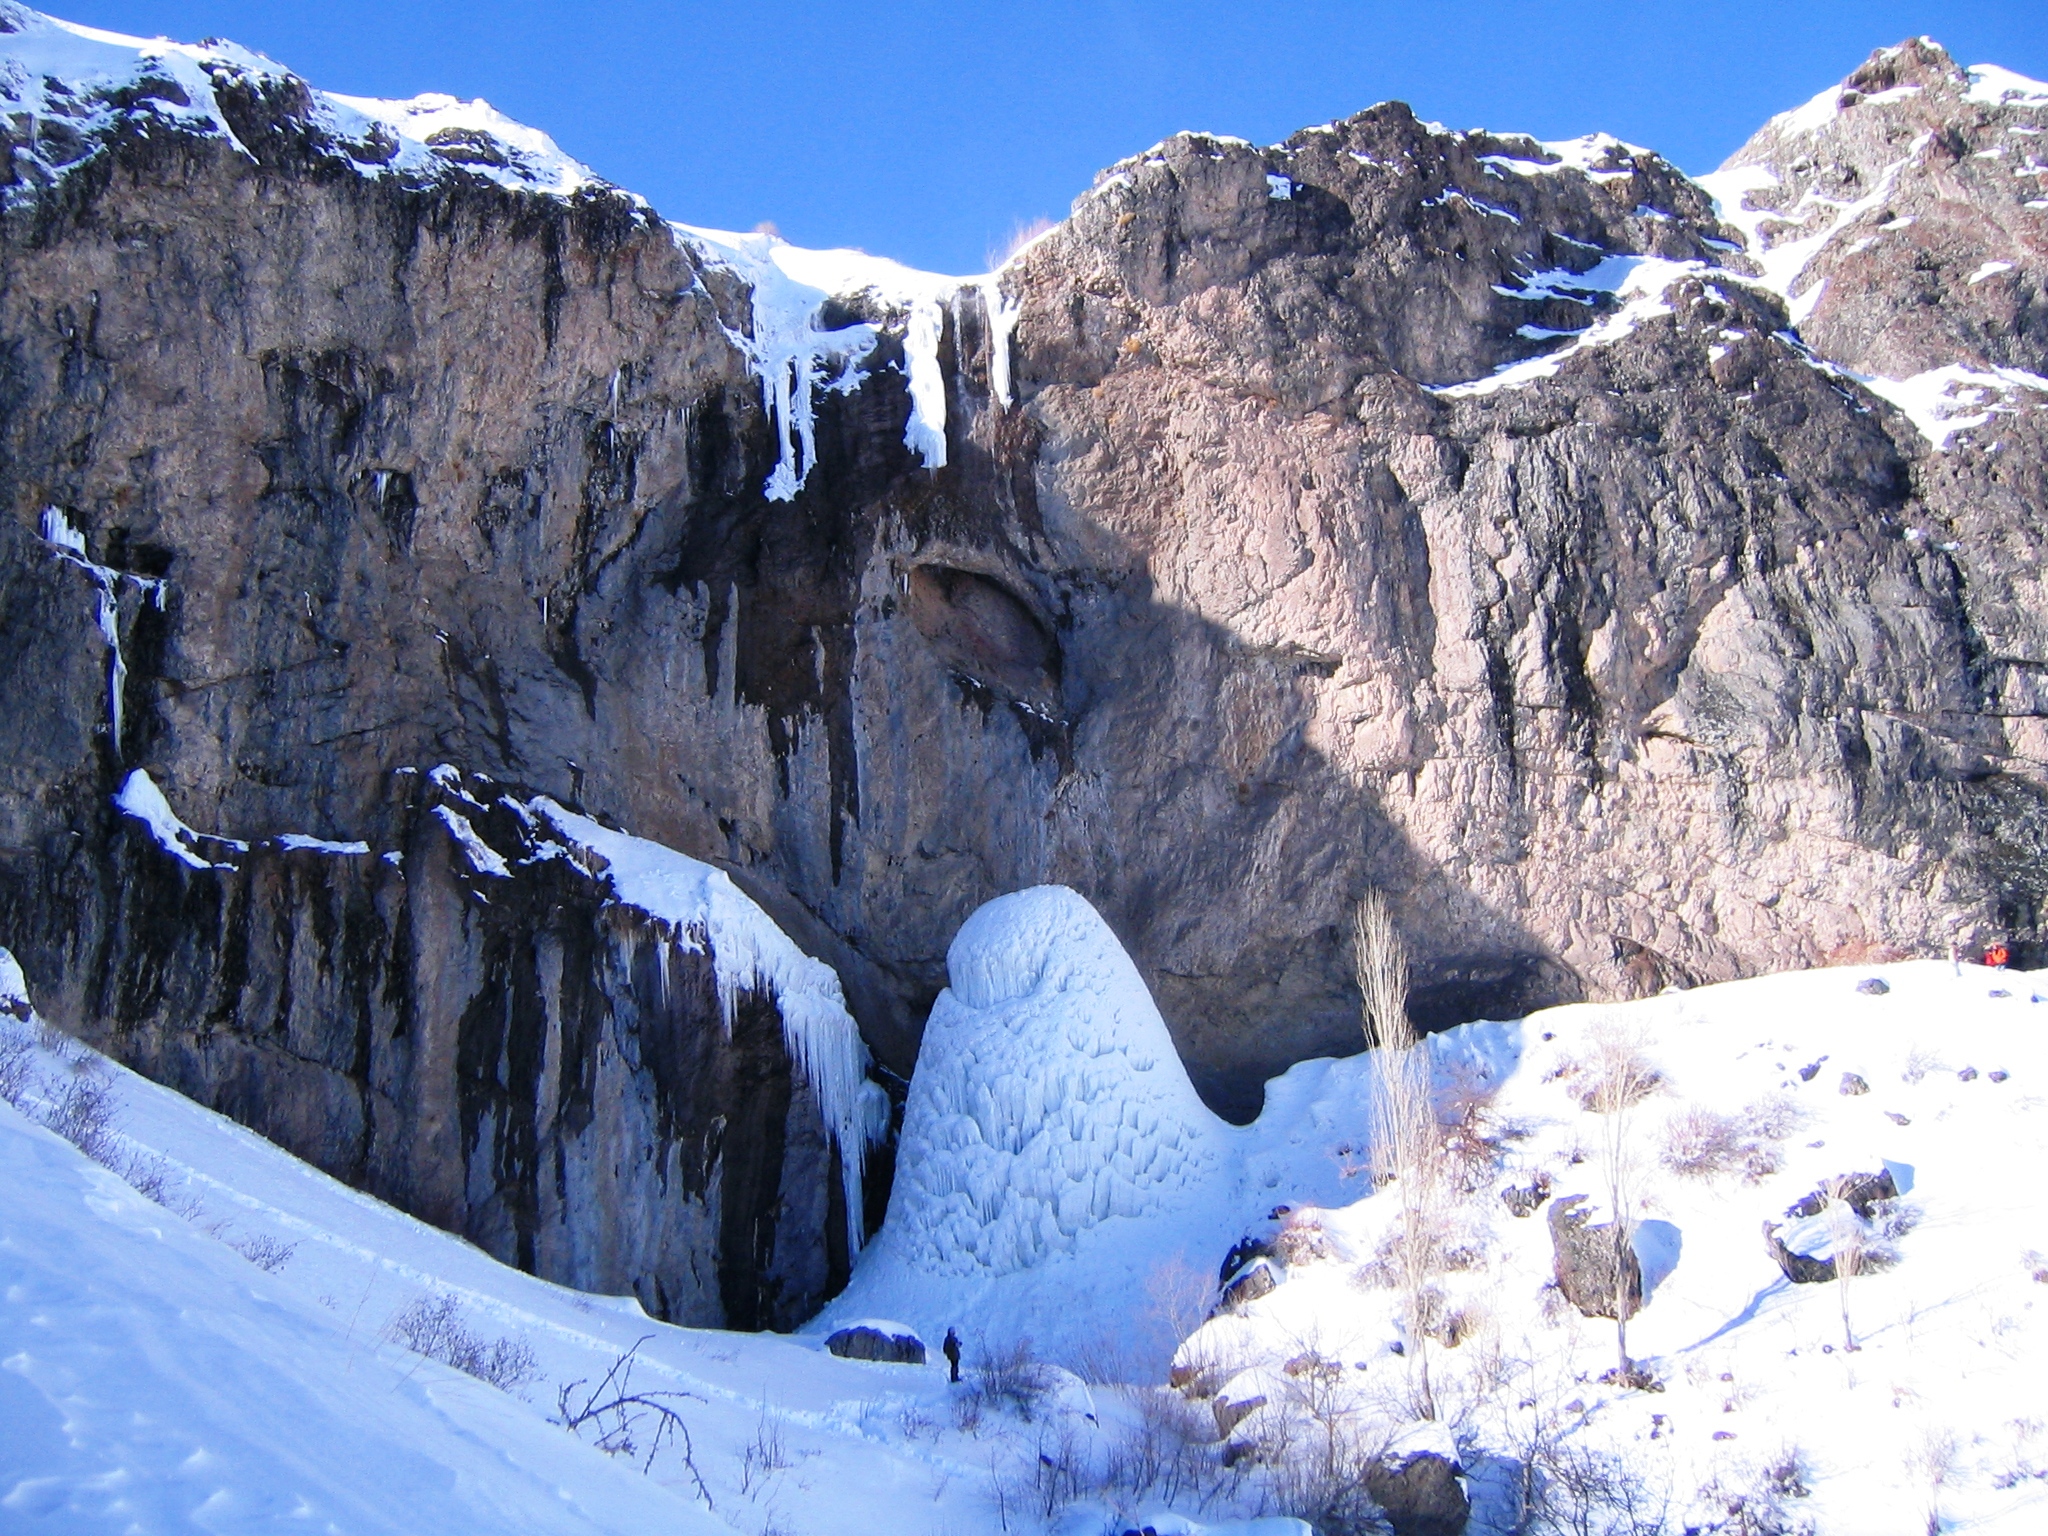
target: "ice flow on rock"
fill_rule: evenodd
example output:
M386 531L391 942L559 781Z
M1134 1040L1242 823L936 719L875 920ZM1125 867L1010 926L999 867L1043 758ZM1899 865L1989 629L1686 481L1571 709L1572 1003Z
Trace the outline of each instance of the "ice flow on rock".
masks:
M1044 885L987 902L962 925L948 952L949 987L933 1006L909 1092L889 1215L845 1293L816 1326L882 1309L925 1329L945 1326L970 1307L993 1327L1057 1335L1061 1295L1080 1283L1141 1286L1150 1260L1171 1246L1185 1224L1192 1239L1235 1190L1235 1160L1230 1130L1197 1097L1149 991L1121 944L1089 903L1069 888Z

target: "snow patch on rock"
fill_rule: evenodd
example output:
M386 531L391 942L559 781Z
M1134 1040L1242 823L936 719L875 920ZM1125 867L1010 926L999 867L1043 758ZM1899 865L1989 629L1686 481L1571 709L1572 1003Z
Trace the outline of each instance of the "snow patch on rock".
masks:
M1996 415L2016 411L2031 395L2043 397L2034 403L2048 406L2048 378L2013 368L1975 368L1962 364L1952 364L1897 380L1862 374L1850 374L1869 389L1898 407L1936 450L1946 450L1956 433L1983 426Z
M540 131L507 118L486 104L434 93L399 102L318 92L286 68L250 50L219 40L195 45L138 38L60 20L18 5L0 5L7 28L0 38L0 110L28 117L33 130L30 151L16 160L32 168L26 185L56 180L89 158L121 121L139 115L206 138L220 139L247 155L220 106L216 90L229 82L302 88L312 104L311 120L363 176L429 180L455 173L486 179L509 189L565 198L605 184Z
M148 771L137 769L128 774L113 799L116 808L144 825L162 848L187 866L199 870L236 869L232 861L218 861L201 851L209 845L240 854L249 851L247 842L200 833L189 827L176 814Z
M1448 397L1481 396L1526 385L1556 375L1568 360L1584 351L1613 344L1629 336L1647 319L1673 312L1666 293L1678 280L1719 271L1700 261L1675 261L1643 256L1609 256L1583 274L1554 269L1533 275L1521 289L1496 288L1506 296L1535 300L1561 298L1588 305L1610 296L1621 301L1618 308L1577 332L1554 332L1525 326L1522 334L1539 336L1570 335L1570 343L1553 352L1502 366L1486 378L1430 388L1429 392Z

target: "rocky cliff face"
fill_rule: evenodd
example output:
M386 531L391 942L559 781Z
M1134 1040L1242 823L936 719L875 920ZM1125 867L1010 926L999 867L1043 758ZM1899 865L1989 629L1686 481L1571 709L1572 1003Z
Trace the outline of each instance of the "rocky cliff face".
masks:
M674 229L514 129L428 102L343 110L275 66L218 48L145 59L101 91L21 86L1 262L0 925L54 1015L401 1200L571 1277L585 1205L549 1227L532 1153L498 1150L543 1094L497 1068L441 1075L435 1150L387 1165L355 1123L380 1090L377 1052L271 1045L282 941L358 910L429 940L398 960L382 936L345 942L347 976L403 976L423 1031L482 1016L555 1018L541 959L448 959L589 947L579 993L624 1043L652 1027L640 953L536 873L516 903L421 889L458 851L410 767L449 762L720 865L839 977L875 1053L905 1075L955 927L982 901L1028 883L1069 883L1101 909L1151 984L1199 1088L1226 1113L1249 1114L1270 1071L1357 1040L1344 921L1367 885L1386 889L1419 956L1415 1011L1425 1025L1998 931L2036 942L2044 832L2041 289L2048 263L2036 163L2048 96L1914 45L1876 57L1810 125L1778 120L1706 188L1631 146L1446 133L1389 104L1269 148L1185 135L1107 171L1065 223L978 284ZM670 1118L678 1148L722 1125L783 1126L782 1191L831 1190L832 1119L772 1049L690 1003L663 1005L717 1084ZM407 854L402 868L281 851L204 878L137 836L110 798L140 766L186 820L255 842L290 830ZM815 1295L833 1265L822 1193L733 1292ZM255 994L222 981L235 902L267 937ZM636 1236L716 1272L744 1240ZM660 1193L632 1195L630 1228L669 1231ZM197 909L148 882L221 886ZM619 1102L664 1103L661 1068ZM104 630L120 643L117 721ZM744 1168L775 1163L753 1130Z

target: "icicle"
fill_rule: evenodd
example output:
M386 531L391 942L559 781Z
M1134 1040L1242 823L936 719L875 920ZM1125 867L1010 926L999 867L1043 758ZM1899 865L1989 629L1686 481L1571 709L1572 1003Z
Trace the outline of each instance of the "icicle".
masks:
M978 285L983 296L987 321L988 343L988 375L991 398L1006 410L1013 402L1011 386L1010 355L1013 332L1021 310L1020 304L1003 294L999 274L992 273L980 280Z
M905 445L919 454L928 470L942 468L947 462L946 411L946 381L938 354L944 327L944 310L936 299L921 297L912 302L904 342L911 409L904 436Z
M147 597L158 612L164 609L167 583L159 579L134 576L90 560L85 536L63 510L53 505L45 508L41 518L41 536L59 556L89 573L96 587L96 624L109 650L108 709L112 747L118 761L124 721L123 700L127 671L122 651L119 621L118 584L125 579Z
M542 796L526 805L573 849L586 869L601 868L593 877L607 884L615 900L649 916L663 931L664 968L668 946L711 956L721 1025L731 1035L741 998L749 993L774 999L792 1064L811 1088L826 1129L841 1153L849 1244L856 1253L861 1246L864 1178L867 1155L887 1135L887 1096L867 1077L869 1057L831 967L807 956L721 871L660 844L613 831Z

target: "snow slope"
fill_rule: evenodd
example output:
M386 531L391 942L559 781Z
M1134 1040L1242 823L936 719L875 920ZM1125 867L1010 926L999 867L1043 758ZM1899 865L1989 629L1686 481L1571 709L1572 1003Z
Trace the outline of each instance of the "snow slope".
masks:
M1446 1220L1461 1266L1437 1280L1445 1326L1463 1335L1456 1348L1431 1347L1438 1394L1475 1481L1476 1529L1511 1529L1514 1500L1486 1476L1545 1437L1620 1465L1685 1528L1720 1529L1732 1498L1777 1508L1787 1528L1855 1536L1932 1527L2020 1533L2048 1529L2048 1442L2039 1383L2048 1345L2048 1194L2037 1177L2048 1156L2048 977L1924 962L1786 974L1617 1006L1559 1008L1518 1023L1465 1025L1430 1040L1442 1118L1462 1127L1468 1189ZM1284 1367L1308 1354L1338 1363L1364 1413L1401 1418L1412 1388L1396 1293L1374 1269L1399 1203L1382 1195L1323 1210L1300 1204L1284 1221L1285 1283L1191 1339L1183 1360L1225 1359L1223 1399L1268 1398L1238 1433L1251 1437L1299 1391ZM1600 1383L1617 1356L1613 1323L1582 1318L1551 1289L1552 1248L1543 1213L1519 1219L1499 1193L1547 1178L1553 1199L1584 1193L1606 1221L1600 1151L1604 1118L1580 1106L1605 1041L1619 1040L1653 1066L1662 1083L1627 1122L1638 1168L1630 1217L1653 1290L1629 1329L1629 1353L1657 1378L1654 1392ZM1827 1256L1829 1218L1799 1223L1787 1209L1837 1175L1891 1171L1903 1194L1863 1229L1882 1267L1849 1284L1849 1352L1837 1284L1791 1284L1766 1252L1761 1225L1771 1220L1795 1250ZM1349 1120L1362 1062L1308 1062L1275 1083L1269 1106ZM1788 1465L1796 1495L1771 1485Z
M785 1536L933 1536L1044 1524L1023 1512L1040 1436L1052 1425L1099 1438L1111 1404L1069 1381L1027 1422L999 1411L967 1417L936 1353L925 1369L836 1359L814 1339L682 1329L650 1321L633 1299L582 1295L504 1267L471 1246L329 1179L239 1126L46 1030L31 1016L19 967L0 949L0 1092L34 1114L0 1105L0 1530L56 1533L293 1530L418 1533L779 1531ZM649 1452L644 1421L632 1456L609 1456L553 1421L564 1385L593 1382L638 1342L633 1391L667 1393L689 1429L702 1488L673 1445ZM474 1337L530 1349L532 1379L505 1393L395 1343L393 1325L423 1299L445 1298ZM111 1112L99 1155L157 1194L157 1204L38 1125L80 1081L102 1086ZM1293 1520L1200 1522L1135 1511L1171 1536L1308 1536Z
M1279 1284L1196 1327L1177 1357L1253 1461L1332 1412L1362 1439L1449 1447L1466 1464L1478 1531L1510 1531L1522 1517L1519 1464L1604 1466L1684 1528L1732 1530L1730 1508L1833 1536L1923 1528L1930 1508L1959 1529L2023 1533L2048 1523L2048 1439L2037 1382L2048 1353L2048 1188L2048 978L1925 962L1798 973L1450 1030L1427 1042L1455 1191L1441 1220L1446 1263L1431 1285L1441 1342L1428 1346L1442 1423L1418 1429L1403 1310L1385 1261L1401 1201L1366 1177L1373 1057L1305 1062L1270 1084L1260 1121L1237 1131L1193 1103L1151 1004L1112 935L1073 892L1041 888L991 902L961 930L914 1079L888 1222L821 1327L871 1313L972 1337L1029 1333L1054 1356L1090 1368L1176 1315L1160 1277L1196 1280L1191 1328L1216 1298L1218 1263L1241 1235ZM1580 1317L1554 1287L1549 1202L1580 1194L1604 1224L1603 1117L1581 1106L1607 1050L1633 1052L1656 1083L1623 1123L1634 1169L1628 1215L1650 1299L1630 1325L1628 1347L1654 1388L1601 1382L1617 1358L1613 1323ZM1838 1205L1803 1221L1789 1210L1840 1175L1890 1173L1901 1195L1854 1226L1871 1259L1844 1294L1836 1284L1791 1284L1764 1246L1767 1221L1795 1251L1826 1258L1843 1232ZM1504 1191L1547 1189L1535 1215L1516 1215Z
M357 1327L154 1203L10 1106L0 1105L0 1348L0 1526L67 1533L296 1528L372 1532L629 1532L657 1517L680 1533L722 1530L710 1514L575 1441L503 1393L378 1341L374 1325Z

